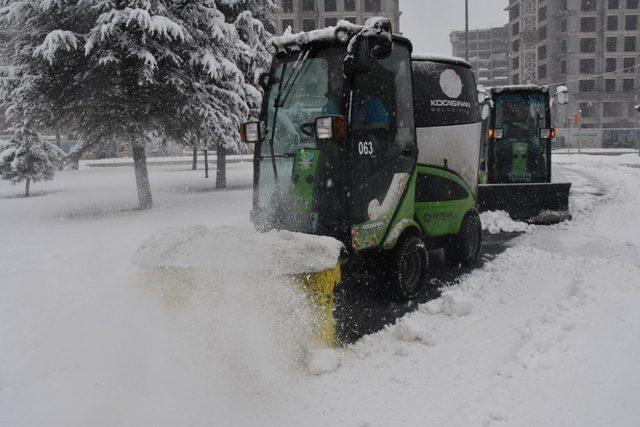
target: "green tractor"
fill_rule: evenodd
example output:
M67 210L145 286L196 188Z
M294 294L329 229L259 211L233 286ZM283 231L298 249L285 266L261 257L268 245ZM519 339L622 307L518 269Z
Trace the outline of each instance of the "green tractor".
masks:
M551 127L551 99L556 98L560 104L566 103L566 87L559 87L557 93L551 98L548 86L521 85L515 86L493 87L489 94L480 87L479 91L485 95L484 100L485 118L483 123L484 135L480 161L480 184L478 190L479 203L481 211L504 210L514 219L538 223L548 223L557 222L570 218L568 202L571 183L551 183L551 169L552 141L557 131Z
M453 59L412 55L412 44L405 38L392 34L390 20L375 17L362 27L343 21L335 28L279 37L271 40L276 52L270 71L259 78L265 94L260 120L243 124L241 131L244 142L255 143L253 210L250 217L258 230L278 229L332 237L342 241L346 249L341 265L342 279L354 274L373 274L397 300L411 299L424 292L429 283L429 250L444 247L453 263L471 264L477 259L481 245L481 226L476 199L481 120L474 76L468 63ZM331 293L334 289L315 276L306 280L306 287Z

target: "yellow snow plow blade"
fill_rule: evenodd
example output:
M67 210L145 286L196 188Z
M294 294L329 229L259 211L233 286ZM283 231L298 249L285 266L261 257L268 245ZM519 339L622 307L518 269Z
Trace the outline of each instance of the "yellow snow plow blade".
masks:
M314 326L318 339L327 345L332 346L336 346L340 344L336 331L336 324L334 316L335 304L335 289L340 282L342 277L341 266L338 264L334 269L321 272L298 275L294 277L295 281L305 292L316 311L316 323Z
M214 287L223 294L234 291L239 285L248 292L239 297L257 301L269 310L269 298L289 299L305 306L305 314L300 318L307 334L326 345L335 346L340 343L336 330L334 315L335 303L335 291L342 278L340 259L343 245L335 239L288 232L258 233L252 230L229 227L210 229L200 226L183 229L170 229L152 236L137 250L134 262L140 266L141 281L145 287L160 295L163 303L169 306L180 306L188 302L195 287ZM267 283L271 286L289 286L291 294L280 293L278 288L269 294Z

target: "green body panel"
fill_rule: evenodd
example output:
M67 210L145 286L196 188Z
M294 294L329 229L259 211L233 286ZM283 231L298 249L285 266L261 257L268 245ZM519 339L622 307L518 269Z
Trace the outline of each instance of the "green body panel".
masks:
M384 213L375 219L362 224L357 225L352 228L352 241L354 249L360 250L383 246L386 251L392 249L406 229L413 228L428 237L434 238L458 234L462 220L467 212L476 208L476 200L465 181L454 173L441 168L425 166L417 166L409 177L405 175L400 181L400 186L392 186L388 195L392 202ZM466 190L466 199L428 202L416 202L416 186L418 174L423 174L440 177L454 182Z
M293 193L295 197L296 209L301 212L311 212L313 208L314 178L317 172L320 151L312 149L298 149L295 154L293 170L293 183L294 181Z
M392 221L392 225L383 245L383 249L392 249L401 235L407 228L412 227L416 228L420 232L422 231L414 219L415 215L415 190L417 173L417 169L414 169L409 181L406 194L399 207L398 211Z
M357 251L367 249L375 248L382 245L384 237L395 219L399 216L398 207L401 203L405 202L407 198L403 196L409 183L414 181L409 174L400 173L395 175L384 199L381 203L377 200L370 203L369 210L370 221L352 226L351 233L353 249ZM405 211L411 208L404 208Z
M528 169L528 154L529 148L527 142L514 142L512 145L512 162L511 175L514 177L518 177L523 180L530 179L530 175Z
M476 207L476 200L465 181L455 174L443 169L425 166L421 166L417 168L419 173L434 176L438 176L452 181L464 188L467 192L467 198L456 200L425 202L415 202L415 217L425 235L434 238L457 234L465 214Z

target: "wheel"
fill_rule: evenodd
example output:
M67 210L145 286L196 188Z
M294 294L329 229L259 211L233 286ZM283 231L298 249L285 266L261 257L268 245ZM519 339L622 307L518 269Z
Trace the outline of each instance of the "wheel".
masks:
M403 238L398 243L392 252L391 256L389 272L390 276L388 282L391 295L394 299L403 300L408 300L420 295L426 285L428 272L428 254L425 243L420 237L409 235Z
M453 236L448 244L446 252L448 261L452 263L467 265L474 263L477 259L479 255L481 247L481 238L482 228L480 218L476 212L469 212L464 217L457 235Z

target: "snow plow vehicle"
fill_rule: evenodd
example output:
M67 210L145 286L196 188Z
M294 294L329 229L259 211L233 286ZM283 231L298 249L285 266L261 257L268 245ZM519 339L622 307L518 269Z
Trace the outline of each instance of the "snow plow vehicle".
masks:
M478 190L480 211L504 210L514 219L535 223L554 223L569 219L569 195L571 183L552 183L551 165L552 141L557 131L551 127L550 102L551 97L547 86L521 85L490 88L490 99L486 99L485 105L490 106L489 113L484 122L485 133L481 152L480 183ZM565 95L561 86L557 95Z
M259 231L278 230L333 237L344 244L343 256L334 269L298 275L297 279L322 308L325 318L324 327L335 329L321 334L330 341L340 341L333 316L334 292L339 283L359 275L371 275L394 300L410 300L429 288L429 249L446 248L447 259L454 263L471 264L477 259L481 245L481 226L476 199L481 122L475 80L469 64L458 59L428 56L412 56L412 45L408 39L392 34L390 21L385 18L371 18L363 27L342 21L334 28L278 37L271 40L276 52L269 72L259 78L265 93L260 120L242 124L241 133L244 142L255 144L252 222Z

